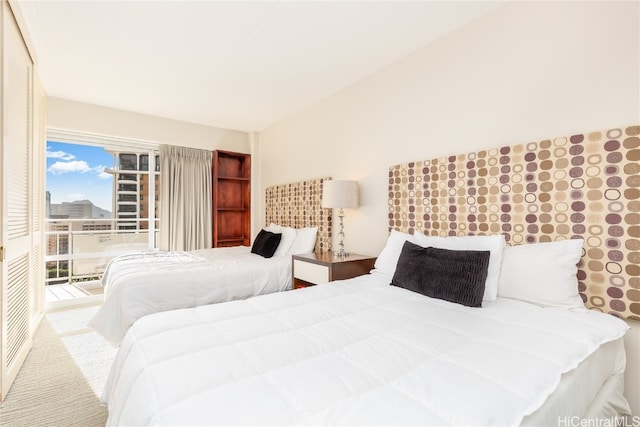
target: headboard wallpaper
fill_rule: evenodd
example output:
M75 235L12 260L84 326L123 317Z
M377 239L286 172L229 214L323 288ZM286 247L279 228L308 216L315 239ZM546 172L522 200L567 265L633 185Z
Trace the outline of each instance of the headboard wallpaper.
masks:
M570 136L393 166L389 170L389 227L401 231L443 236L503 234L509 245L575 238L584 238L583 256L578 266L579 292L587 307L625 318L640 319L640 126L627 127Z
M332 178L324 178L312 179L298 182L273 186L266 189L266 199L265 203L266 209L266 225L272 223L297 228L317 226L318 230L315 251L331 251L332 229L332 209L322 208L322 194L323 182Z

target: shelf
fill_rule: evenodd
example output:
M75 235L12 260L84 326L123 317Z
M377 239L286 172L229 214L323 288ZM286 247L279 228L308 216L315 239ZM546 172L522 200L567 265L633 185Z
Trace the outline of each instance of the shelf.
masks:
M250 178L235 177L225 176L218 176L217 179L222 180L240 181L249 182L250 180Z
M251 162L249 154L231 152L216 150L213 154L213 247L244 245L250 245L250 202L251 198L250 191L251 184L250 180Z

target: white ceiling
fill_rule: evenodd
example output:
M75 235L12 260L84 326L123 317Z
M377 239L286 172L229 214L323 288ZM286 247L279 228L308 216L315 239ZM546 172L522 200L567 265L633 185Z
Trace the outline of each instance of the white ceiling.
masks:
M504 1L224 1L93 1L13 0L26 24L41 80L48 95L97 105L219 127L248 131L261 130L393 62L426 44L501 5Z

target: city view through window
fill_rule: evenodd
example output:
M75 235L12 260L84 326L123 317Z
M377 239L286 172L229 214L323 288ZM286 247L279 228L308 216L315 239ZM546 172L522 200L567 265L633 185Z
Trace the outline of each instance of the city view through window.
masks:
M159 198L159 161L157 153L148 150L128 151L85 145L55 142L47 142L46 181L46 228L47 250L46 256L47 284L90 282L99 280L108 262L115 256L126 253L154 249L157 241Z
M104 170L113 166L113 154L107 152L104 148L84 145L47 142L46 184L48 194L47 207L51 206L55 211L46 210L55 215L64 213L58 210L65 204L81 201L91 201L93 206L103 212L96 211L94 216L107 215L111 217L113 176Z

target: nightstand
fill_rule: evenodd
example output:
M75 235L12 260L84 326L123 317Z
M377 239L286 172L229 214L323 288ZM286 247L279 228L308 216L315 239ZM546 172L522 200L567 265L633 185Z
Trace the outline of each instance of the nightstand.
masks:
M306 254L292 255L292 281L294 289L320 284L327 283L336 280L347 279L369 273L373 268L376 258L364 255L354 254L350 254L345 257L336 257L333 252L321 252Z

